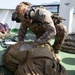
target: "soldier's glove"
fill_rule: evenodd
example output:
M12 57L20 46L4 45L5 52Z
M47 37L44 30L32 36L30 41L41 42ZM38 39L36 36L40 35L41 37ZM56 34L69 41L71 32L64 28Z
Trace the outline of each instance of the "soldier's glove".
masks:
M21 21L18 17L16 13L14 11L12 14L11 20L12 18L12 21L16 21L18 23L22 22Z
M43 44L47 43L48 42L43 39L38 39L34 41L40 44L40 45Z
M43 44L42 40L40 39L38 39L34 41L36 43L35 46L38 46Z
M36 39L38 40L34 40L36 41L34 42L43 43L41 39Z

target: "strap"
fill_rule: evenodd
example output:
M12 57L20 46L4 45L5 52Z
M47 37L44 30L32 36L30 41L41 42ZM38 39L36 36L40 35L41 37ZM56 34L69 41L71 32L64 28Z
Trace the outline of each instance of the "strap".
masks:
M33 7L28 7L24 16L24 18L28 19L29 17L31 20L34 14L35 10Z

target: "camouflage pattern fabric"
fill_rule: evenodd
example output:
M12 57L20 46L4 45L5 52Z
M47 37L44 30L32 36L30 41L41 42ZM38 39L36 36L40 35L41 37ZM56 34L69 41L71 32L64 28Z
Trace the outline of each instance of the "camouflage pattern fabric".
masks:
M40 40L41 43L46 42L47 42L53 37L56 35L56 30L52 19L51 18L51 13L45 9L41 8L36 8L35 11L35 16L33 18L31 23L30 24L27 22L21 22L21 26L19 32L19 41L24 41L24 38L28 27L36 36L37 40L36 40L37 42L39 38L41 41Z
M67 32L66 26L61 23L61 24L56 25L56 30L55 43L54 41L53 47L55 51L55 53L59 53L59 51L61 48L62 43L63 45L65 38L66 40Z
M63 44L65 39L66 39L67 33L67 29L65 25L63 25L62 20L66 20L64 19L58 15L56 14L55 14L51 16L53 20L54 24L56 28L56 32L55 41L53 45L53 50L54 48L55 53L59 53L60 48L61 50L61 45Z

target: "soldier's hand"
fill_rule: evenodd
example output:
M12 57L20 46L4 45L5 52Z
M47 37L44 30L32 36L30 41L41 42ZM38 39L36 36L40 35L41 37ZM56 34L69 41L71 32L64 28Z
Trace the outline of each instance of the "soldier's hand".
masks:
M41 39L37 39L37 40L34 41L38 43L43 43Z

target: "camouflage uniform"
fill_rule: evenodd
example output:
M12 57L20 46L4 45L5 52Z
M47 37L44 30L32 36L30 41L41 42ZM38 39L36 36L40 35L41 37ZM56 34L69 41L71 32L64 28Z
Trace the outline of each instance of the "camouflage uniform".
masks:
M18 12L17 15L18 15L20 20L21 20L21 24L18 36L19 40L20 41L24 41L24 40L27 30L28 27L36 36L36 42L44 43L49 42L51 38L55 36L55 41L53 47L55 51L55 53L58 53L62 43L63 43L63 42L65 38L66 34L67 30L66 32L66 27L63 25L62 24L60 21L61 19L60 18L56 19L55 18L55 22L53 17L52 19L51 16L52 18L52 13L44 8L42 7L38 7L33 10L35 11L32 18L29 18L33 21L31 23L27 22L26 19L25 17L24 19L24 14L22 13L26 10L21 10L25 7L26 7L26 6L25 2L24 4L22 3L18 5L16 9L16 11L20 12L20 15ZM52 22L54 21L54 23ZM25 3L25 6L24 5Z
M27 31L27 27L28 28L36 35L37 40L35 41L39 42L43 43L47 42L53 37L56 35L56 31L53 21L51 17L52 14L50 12L43 8L36 8L35 10L35 14L33 18L31 19L33 20L31 24L24 22L26 21L21 22L21 26L19 31L19 35L18 38L19 36L19 41L24 41L24 38ZM39 41L39 40L40 40L41 41Z
M61 45L63 44L67 34L67 30L66 26L62 24L62 18L58 16L56 16L52 18L54 22L54 24L56 28L56 32L55 41L53 45L53 48L56 54L59 53L60 48L61 50Z

